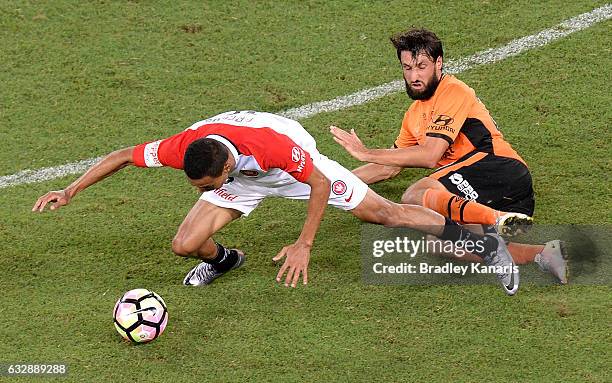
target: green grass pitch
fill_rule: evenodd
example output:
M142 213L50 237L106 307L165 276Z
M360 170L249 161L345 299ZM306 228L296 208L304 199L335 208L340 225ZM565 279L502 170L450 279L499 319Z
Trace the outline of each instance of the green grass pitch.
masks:
M75 176L2 189L0 196L0 362L66 362L70 374L57 380L72 382L148 381L153 382L352 382L491 382L547 381L610 382L610 317L612 313L610 286L535 286L526 281L516 297L509 298L495 285L463 286L368 286L361 281L359 221L344 212L329 208L312 252L308 286L290 290L274 283L277 268L270 259L299 235L306 204L278 199L266 200L249 218L235 222L217 235L220 242L245 249L249 256L246 266L204 288L181 287L182 277L196 262L172 256L169 241L198 196L179 171L127 169L78 195L70 205L56 212L37 215L29 212L38 195L66 186ZM401 73L388 36L413 25L432 28L445 43L445 59L458 58L529 35L605 4L601 1L359 1L184 1L4 1L0 1L0 176L90 158L126 146L171 135L203 117L227 110L253 109L274 112L332 98L401 78ZM536 221L547 224L612 224L610 93L612 23L608 20L549 44L495 64L478 67L457 75L477 91L508 139L531 166L537 195ZM388 147L393 141L410 100L401 92L367 104L301 120L318 142L320 151L350 168L359 165L333 141L326 128L331 124L355 129L369 146ZM114 303L125 291L138 287L153 289L165 299L169 310L169 327L159 339L140 347L124 343L113 328L111 314ZM397 179L373 187L378 193L397 201L406 186L427 172L407 169ZM37 379L0 377L0 381L32 381Z

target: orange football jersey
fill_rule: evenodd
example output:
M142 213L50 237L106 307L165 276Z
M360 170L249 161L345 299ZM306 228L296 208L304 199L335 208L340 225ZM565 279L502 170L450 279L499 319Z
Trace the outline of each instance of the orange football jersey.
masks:
M455 161L473 151L488 153L493 153L498 156L513 158L526 163L503 137L483 103L477 98L473 89L451 75L445 74L441 80L433 96L427 100L415 100L405 113L400 132L395 143L398 148L402 148L425 143L426 136L436 137L444 139L449 143L449 147L436 166L444 166Z

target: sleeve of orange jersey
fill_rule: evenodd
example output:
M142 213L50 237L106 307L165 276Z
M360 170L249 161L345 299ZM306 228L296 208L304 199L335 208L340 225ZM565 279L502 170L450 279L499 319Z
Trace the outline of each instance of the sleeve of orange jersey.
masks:
M452 84L443 89L439 95L433 108L433 112L430 123L425 130L425 136L434 137L445 139L450 145L454 142L460 131L468 115L470 109L475 101L475 96L470 90L456 84Z
M418 143L416 137L410 132L409 128L408 117L409 111L407 111L404 116L401 129L397 138L395 142L395 148L404 148L416 145Z

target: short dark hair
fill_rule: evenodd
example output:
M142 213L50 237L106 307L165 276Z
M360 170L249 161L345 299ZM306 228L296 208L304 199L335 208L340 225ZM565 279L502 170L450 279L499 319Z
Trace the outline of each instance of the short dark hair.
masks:
M401 62L401 51L410 51L415 59L419 53L424 53L435 62L438 57L443 57L443 52L442 43L438 37L432 32L423 28L413 28L405 32L394 35L390 39L396 49L398 58Z
M183 167L188 178L193 179L200 179L206 176L213 177L217 177L221 175L229 154L224 145L218 141L208 138L201 138L192 142L188 147L185 153Z

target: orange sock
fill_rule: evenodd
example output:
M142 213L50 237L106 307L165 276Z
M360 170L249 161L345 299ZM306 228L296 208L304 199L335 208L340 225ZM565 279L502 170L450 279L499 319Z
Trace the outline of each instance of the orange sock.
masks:
M474 201L466 200L445 190L431 189L426 190L423 196L423 206L433 210L456 222L463 223L484 224L491 225L495 224L497 217L502 213L498 211Z
M513 259L516 264L525 264L533 262L536 255L544 249L544 245L534 245L514 243L507 243L507 247Z

